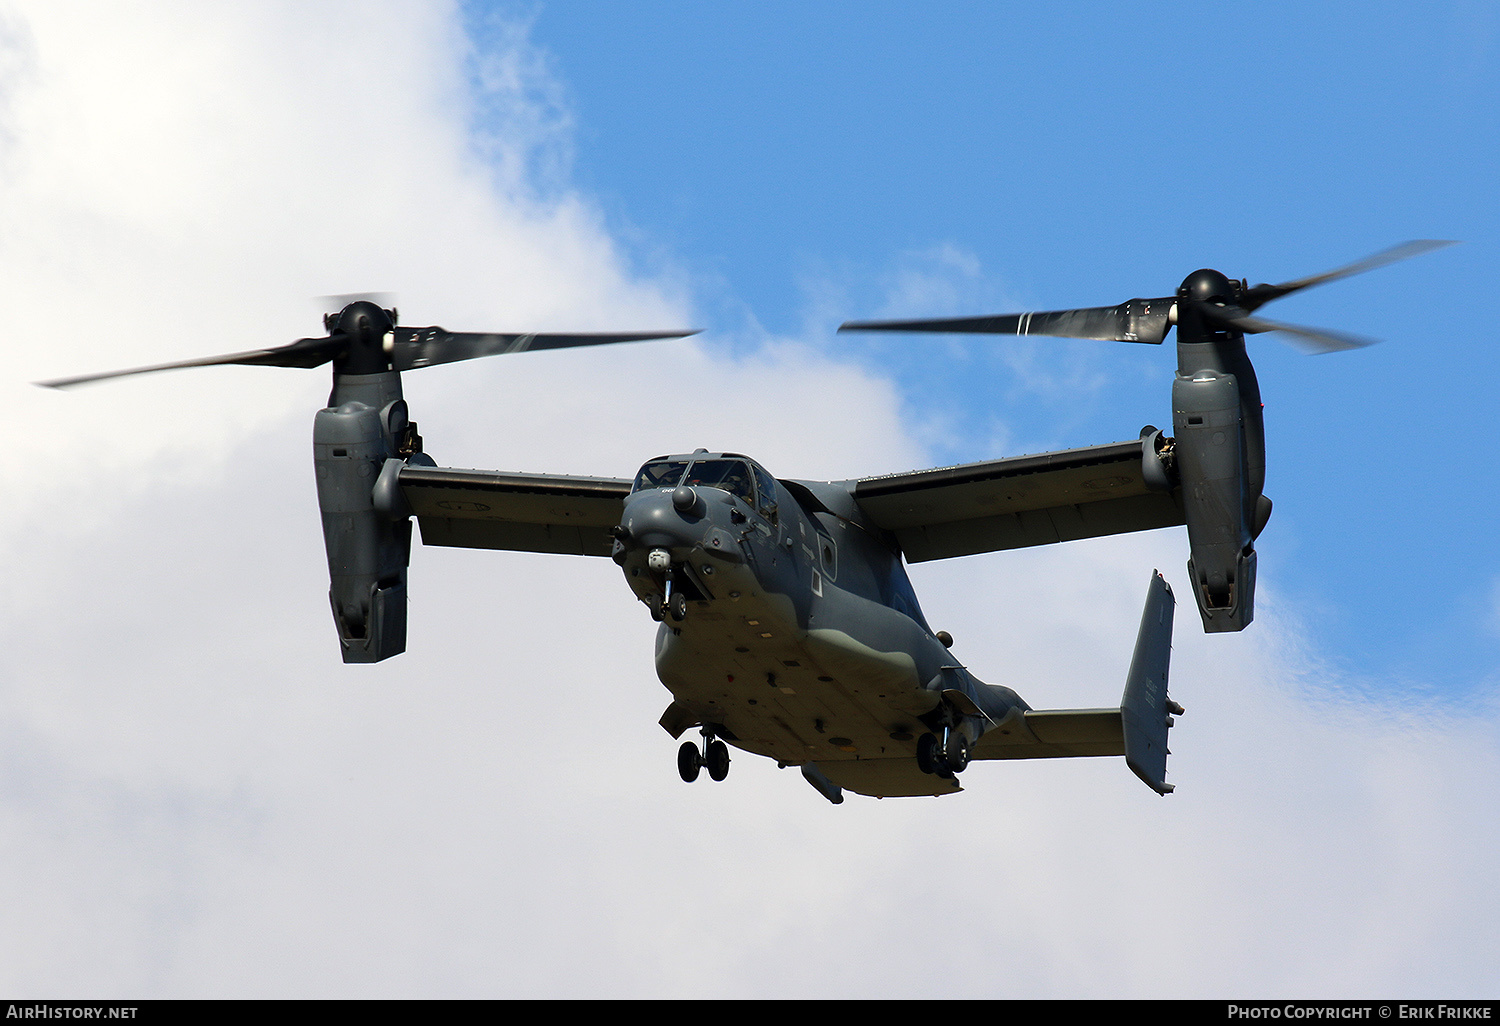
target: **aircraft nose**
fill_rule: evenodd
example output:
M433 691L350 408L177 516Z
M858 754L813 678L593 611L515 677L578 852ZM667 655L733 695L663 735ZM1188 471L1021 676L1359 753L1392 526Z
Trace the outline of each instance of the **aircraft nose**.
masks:
M702 514L702 502L690 486L681 486L673 490L661 489L639 492L629 497L616 536L627 550L651 550L664 549L672 553L674 561L685 559L689 550L701 544L711 525Z

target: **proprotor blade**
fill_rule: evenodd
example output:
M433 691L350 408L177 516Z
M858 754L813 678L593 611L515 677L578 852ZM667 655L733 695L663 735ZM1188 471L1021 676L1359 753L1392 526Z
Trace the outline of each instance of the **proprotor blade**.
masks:
M1350 264L1333 270L1276 285L1263 284L1247 289L1240 303L1246 311L1253 311L1265 303L1302 289L1357 274L1454 244L1454 240L1413 240L1392 247Z
M515 334L450 332L440 327L398 327L393 330L392 366L399 371L495 355L504 355L529 351L686 337L698 333L693 331L622 333L549 334L543 333Z
M839 331L902 331L1006 334L1021 336L1033 335L1160 344L1169 330L1175 296L1155 299L1134 299L1115 307L1000 315L980 317L908 321L848 322L840 326Z
M38 382L41 386L61 389L108 379L168 370L221 365L256 365L307 368L314 368L330 361L335 357L346 342L343 338L330 336L316 339L304 338L285 346L147 366L88 375Z
M1221 326L1249 334L1269 332L1281 332L1291 337L1284 340L1310 354L1316 355L1365 347L1374 344L1377 340L1347 333L1288 324L1249 315L1242 308L1204 304L1196 304L1200 314L1204 319Z

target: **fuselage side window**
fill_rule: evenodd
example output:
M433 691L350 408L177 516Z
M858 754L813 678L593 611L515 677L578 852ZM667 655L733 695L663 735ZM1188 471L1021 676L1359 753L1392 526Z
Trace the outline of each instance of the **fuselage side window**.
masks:
M837 580L837 549L836 544L831 535L820 526L817 535L820 556L824 574L829 580Z

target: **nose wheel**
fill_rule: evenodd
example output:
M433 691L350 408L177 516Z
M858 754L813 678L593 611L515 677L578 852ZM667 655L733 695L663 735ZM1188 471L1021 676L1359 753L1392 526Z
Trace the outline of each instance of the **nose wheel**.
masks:
M680 622L685 619L688 609L687 595L683 592L673 590L670 574L666 580L664 594L652 594L644 598L653 621L661 622L669 615L674 622Z
M670 572L666 575L662 607L676 623L684 620L687 614L687 595L680 591L674 591L672 576Z
M730 759L727 745L721 740L713 738L705 731L704 746L701 751L696 743L690 741L684 742L679 749L677 758L679 774L686 783L695 782L703 768L707 768L711 779L722 782L728 775Z

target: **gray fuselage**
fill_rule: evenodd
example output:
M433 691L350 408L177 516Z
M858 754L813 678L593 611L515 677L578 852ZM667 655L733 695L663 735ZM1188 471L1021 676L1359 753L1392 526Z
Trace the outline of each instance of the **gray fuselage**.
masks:
M948 793L956 783L915 770L916 740L926 731L961 730L971 743L1014 708L1029 709L1010 689L982 684L957 661L923 618L894 540L866 522L845 484L776 481L744 456L702 453L664 458L646 464L627 498L614 552L633 590L662 620L655 647L658 676L675 697L661 724L675 736L700 725L741 749L791 765L898 759L910 763L909 784L892 793Z

